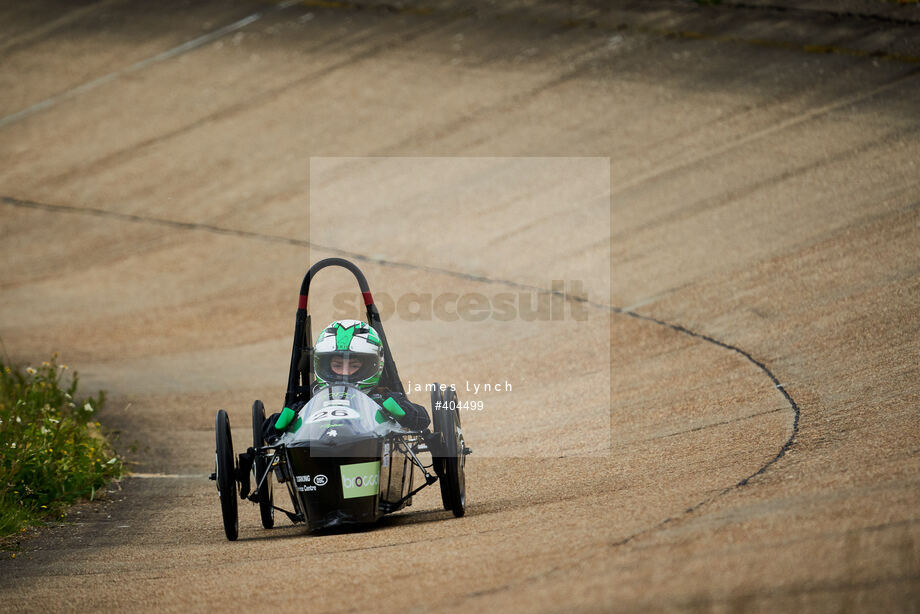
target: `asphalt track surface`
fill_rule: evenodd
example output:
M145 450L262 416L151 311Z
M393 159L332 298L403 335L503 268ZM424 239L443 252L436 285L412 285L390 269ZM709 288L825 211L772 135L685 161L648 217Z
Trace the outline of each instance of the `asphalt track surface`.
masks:
M105 388L111 399L99 418L119 435L134 472L100 502L80 505L65 524L44 529L0 560L3 611L243 610L390 611L916 611L920 602L920 317L920 55L914 15L891 7L866 15L742 6L700 8L681 3L646 3L601 10L599 4L333 3L172 2L154 9L129 1L10 3L0 8L0 334L9 357L26 364L56 352L81 372L84 389ZM550 290L551 279L601 279L607 269L597 254L609 254L611 289L582 301L592 327L575 321L550 344L519 321L483 330L444 322L386 321L403 380L486 382L508 372L516 392L480 395L487 408L464 423L470 443L468 515L454 520L430 490L370 531L311 535L291 525L263 532L254 507L242 505L240 541L225 542L212 482L214 412L224 406L244 440L252 398L277 406L283 396L297 286L308 263L337 254L356 260L377 292L484 293ZM467 187L447 180L435 197L368 207L375 189L393 188L389 173L332 209L311 202L310 158L321 156L528 158L603 162L609 173L610 224L583 219L581 204L553 209L541 189L468 211L451 206L449 195ZM602 435L571 408L593 404L610 410ZM328 294L351 289L347 279L330 278L321 289ZM347 178L356 167L346 159L332 168Z

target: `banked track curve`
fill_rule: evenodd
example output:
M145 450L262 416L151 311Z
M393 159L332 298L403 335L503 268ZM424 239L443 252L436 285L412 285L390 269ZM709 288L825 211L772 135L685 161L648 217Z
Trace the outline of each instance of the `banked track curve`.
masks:
M427 272L477 282L530 291L546 295L558 295L569 301L575 301L615 314L626 316L658 325L714 345L738 354L758 368L784 397L792 413L792 431L775 455L749 475L683 510L680 514L666 518L654 525L612 542L611 547L624 545L641 536L649 534L685 517L734 490L748 485L751 480L764 473L784 456L794 443L798 433L801 411L799 405L767 365L742 348L680 325L638 313L632 310L587 299L540 287L504 279L467 273L444 268L371 257L361 253L324 245L308 240L224 227L207 223L191 222L118 212L105 209L44 203L7 196L0 196L0 202L12 207L68 214L99 217L127 222L237 237L276 244L283 244L314 249L361 262L373 263L380 266Z

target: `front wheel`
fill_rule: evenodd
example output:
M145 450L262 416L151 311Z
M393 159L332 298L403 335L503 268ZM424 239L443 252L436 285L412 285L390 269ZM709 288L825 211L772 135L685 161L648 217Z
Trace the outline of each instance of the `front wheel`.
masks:
M257 452L253 463L255 483L257 487L264 475L264 481L261 487L257 489L256 496L259 506L261 521L263 527L268 530L274 526L274 517L272 476L268 469L268 460L265 455ZM263 433L263 423L265 419L264 405L259 399L253 403L252 411L253 448L259 448L264 446Z
M225 410L219 410L216 419L216 478L220 501L224 528L227 539L234 542L238 537L238 511L236 474L229 421L228 415Z

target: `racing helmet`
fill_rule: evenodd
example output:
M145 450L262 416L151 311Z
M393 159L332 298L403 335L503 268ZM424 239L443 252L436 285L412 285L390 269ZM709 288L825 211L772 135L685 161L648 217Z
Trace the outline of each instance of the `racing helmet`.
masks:
M344 382L358 385L362 389L370 389L377 385L384 366L384 359L382 343L375 330L365 322L354 320L338 320L333 322L322 331L316 341L313 354L314 372L317 384L324 385ZM354 361L360 362L360 366L355 370ZM343 364L349 365L343 370Z

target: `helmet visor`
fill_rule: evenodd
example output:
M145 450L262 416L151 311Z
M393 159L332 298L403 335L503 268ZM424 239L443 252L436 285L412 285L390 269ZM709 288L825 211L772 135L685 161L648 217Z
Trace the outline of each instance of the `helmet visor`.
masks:
M365 353L342 350L318 355L315 364L316 375L325 381L331 383L359 383L378 374L380 357L374 353Z

